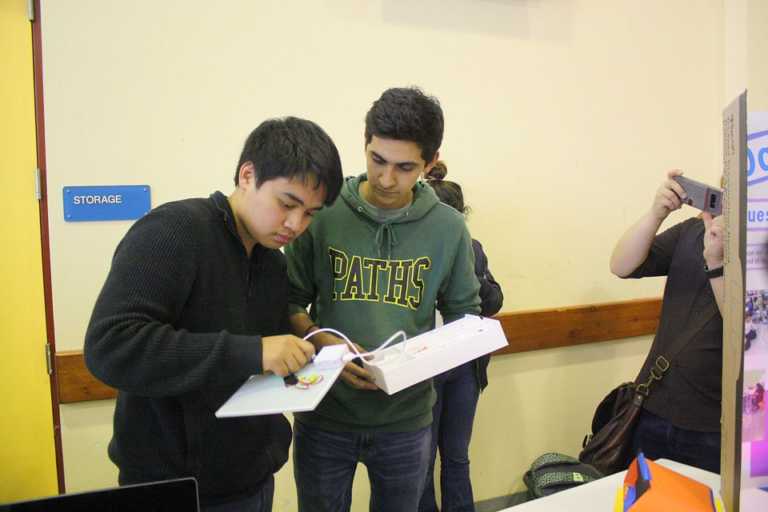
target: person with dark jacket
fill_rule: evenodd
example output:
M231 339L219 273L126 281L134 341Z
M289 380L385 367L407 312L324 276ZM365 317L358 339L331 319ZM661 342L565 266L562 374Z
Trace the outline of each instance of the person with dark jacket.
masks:
M134 224L117 247L108 276L95 305L85 338L84 353L88 369L99 379L118 390L109 456L118 467L120 485L182 477L196 477L203 511L271 510L274 487L273 474L286 462L292 434L290 425L283 415L217 419L213 414L250 375L270 372L283 376L302 368L314 354L314 345L288 333L288 286L285 258L278 249L305 231L314 213L334 201L339 192L343 174L337 149L330 138L316 123L290 117L265 121L246 140L234 179L236 189L228 196L216 191L207 198L188 199L160 205Z
M487 370L490 359L489 354L436 376L433 381L437 397L433 410L432 439L431 457L424 490L419 507L419 512L431 512L441 510L445 512L474 511L474 500L470 476L469 446L479 393L488 385ZM503 301L502 289L489 270L487 258L479 241L472 239L472 246L474 254L474 272L480 284L481 316L492 316L501 309ZM438 161L425 175L426 183L432 187L440 201L465 215L469 213L469 207L465 206L462 189L458 183L444 179L447 174L447 167L443 161ZM434 468L438 447L441 455L440 479L442 500L438 510L435 493Z
M724 299L723 254L724 221L722 216L714 217L706 212L677 224L657 235L660 225L671 212L680 208L687 197L685 191L673 178L682 174L679 170L671 170L658 189L650 209L626 231L615 247L610 260L610 269L616 275L625 279L667 275L658 330L646 360L636 380L639 385L648 382L650 373L659 358L667 359L669 364L661 379L652 382L633 436L632 455L641 450L649 459L666 458L719 473L720 465L720 434L722 350L723 335L721 309Z

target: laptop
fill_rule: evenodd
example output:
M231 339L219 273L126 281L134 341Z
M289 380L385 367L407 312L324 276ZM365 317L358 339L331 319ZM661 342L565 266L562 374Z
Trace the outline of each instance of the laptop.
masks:
M199 504L197 483L194 477L122 486L79 493L65 494L38 499L0 505L0 512L70 512L93 511L126 512L130 511L155 512L199 512Z

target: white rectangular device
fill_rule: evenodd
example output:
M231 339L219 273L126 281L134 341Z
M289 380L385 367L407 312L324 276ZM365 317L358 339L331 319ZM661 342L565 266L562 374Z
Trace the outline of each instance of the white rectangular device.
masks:
M401 390L503 347L508 343L498 320L471 315L467 315L463 318L381 350L371 359L364 360L364 367L372 374L375 384L387 393L391 395Z
M346 345L334 345L320 350L314 360L290 378L284 378L272 374L251 376L214 414L219 418L265 415L292 412L300 412L314 410L342 372L344 364L342 359L349 351Z

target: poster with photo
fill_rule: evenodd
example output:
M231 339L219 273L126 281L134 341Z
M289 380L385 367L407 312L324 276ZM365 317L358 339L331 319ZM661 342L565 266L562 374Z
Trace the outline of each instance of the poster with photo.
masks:
M741 480L742 496L748 490L755 490L768 487L768 416L766 412L766 400L765 389L768 384L768 112L752 112L747 115L747 159L746 266L746 280L744 320L744 358L743 365L742 418Z

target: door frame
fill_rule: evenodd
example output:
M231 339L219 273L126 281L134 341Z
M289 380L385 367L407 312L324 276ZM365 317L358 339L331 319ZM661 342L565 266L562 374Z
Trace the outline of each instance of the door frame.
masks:
M48 217L47 172L45 145L45 127L43 81L42 37L40 0L28 0L30 4L31 30L33 53L33 62L35 110L36 151L39 183L39 202L40 231L45 309L45 318L47 341L50 347L49 362L50 373L49 374L54 438L58 491L62 494L66 492L64 473L58 386L55 355L56 351L52 293L50 246L50 237Z

